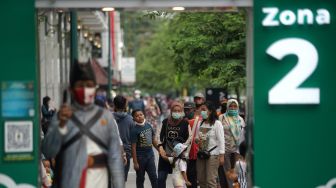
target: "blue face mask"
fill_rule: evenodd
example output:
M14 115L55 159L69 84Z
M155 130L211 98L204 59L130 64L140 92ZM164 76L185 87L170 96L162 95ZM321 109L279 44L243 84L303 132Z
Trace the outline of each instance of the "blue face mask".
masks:
M203 119L207 119L208 117L208 112L206 111L201 111L201 115Z
M237 116L238 114L238 108L237 110L231 109L227 111L228 115L231 116Z
M184 117L184 113L173 112L172 114L172 118L175 119L179 119L183 117Z

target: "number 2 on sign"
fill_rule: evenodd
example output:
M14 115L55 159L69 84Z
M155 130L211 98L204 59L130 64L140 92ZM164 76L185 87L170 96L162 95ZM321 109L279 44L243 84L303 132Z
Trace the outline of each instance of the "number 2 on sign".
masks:
M313 73L316 68L318 64L318 53L316 49L313 44L306 40L299 38L287 38L274 42L266 51L266 53L278 60L282 60L285 56L290 55L297 55L298 61L295 67L277 83L269 90L268 96L268 100L269 104L320 104L320 88L299 88L300 85Z

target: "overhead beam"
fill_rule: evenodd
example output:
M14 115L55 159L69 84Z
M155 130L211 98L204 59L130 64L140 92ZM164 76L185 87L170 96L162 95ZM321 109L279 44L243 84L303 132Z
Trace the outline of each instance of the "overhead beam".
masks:
M196 7L194 8L203 7L252 7L253 5L252 0L35 0L35 8L101 8L105 7L124 8L167 8L178 6L187 7Z

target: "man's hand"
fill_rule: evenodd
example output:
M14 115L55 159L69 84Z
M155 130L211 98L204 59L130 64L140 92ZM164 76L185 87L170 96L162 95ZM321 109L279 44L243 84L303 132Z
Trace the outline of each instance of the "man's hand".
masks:
M134 163L134 169L135 171L139 170L139 164L138 163L133 161Z
M235 182L236 181L238 180L238 176L235 172L234 169L230 169L230 171L229 169L227 173L226 171L226 174L227 178Z
M73 113L73 111L69 105L65 104L64 104L60 107L60 111L58 113L58 118L60 121L59 127L63 128L68 120L69 119L70 119Z
M159 147L159 152L160 156L166 156L166 153L164 149L162 148L164 147Z
M189 186L193 185L192 184L190 181L186 181L186 185Z
M124 166L126 166L128 162L126 155L127 154L123 154L123 160Z
M219 158L219 164L220 166L224 165L224 155L220 155Z
M233 188L240 188L240 184L238 182L234 182L233 184Z

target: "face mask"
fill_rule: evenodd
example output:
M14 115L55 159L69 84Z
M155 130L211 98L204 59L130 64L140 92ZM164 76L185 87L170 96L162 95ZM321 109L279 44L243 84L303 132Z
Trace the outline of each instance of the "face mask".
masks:
M208 117L208 112L206 111L201 111L201 115L203 119L207 119Z
M82 105L84 105L93 104L94 102L95 92L95 88L83 87L79 87L81 88L76 88L74 91L74 97L76 101L77 102Z
M238 114L238 110L229 109L231 110L227 110L229 111L227 112L229 116L237 116Z
M173 112L172 114L172 118L175 119L179 119L183 117L184 117L184 113Z
M189 119L193 119L194 115L194 112L190 112L185 116Z

